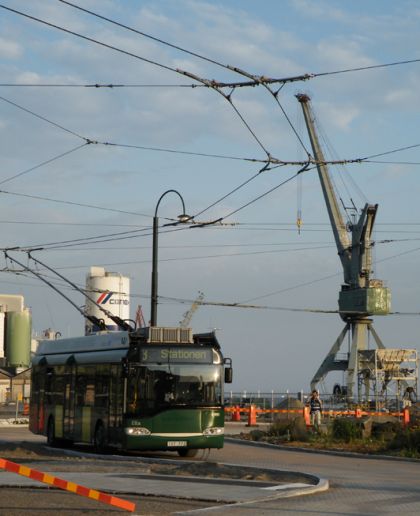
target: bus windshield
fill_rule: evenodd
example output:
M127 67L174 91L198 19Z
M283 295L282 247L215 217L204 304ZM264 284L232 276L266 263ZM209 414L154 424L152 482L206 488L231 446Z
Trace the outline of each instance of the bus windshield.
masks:
M131 374L128 380L127 399L127 411L132 414L157 412L172 407L185 407L220 406L222 399L222 366L217 364L153 364L137 367Z

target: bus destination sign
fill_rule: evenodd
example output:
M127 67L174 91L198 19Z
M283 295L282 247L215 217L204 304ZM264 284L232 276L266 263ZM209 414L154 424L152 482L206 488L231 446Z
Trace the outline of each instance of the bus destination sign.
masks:
M141 362L146 363L194 363L211 364L213 361L212 349L173 347L152 346L154 347L141 348L140 352Z

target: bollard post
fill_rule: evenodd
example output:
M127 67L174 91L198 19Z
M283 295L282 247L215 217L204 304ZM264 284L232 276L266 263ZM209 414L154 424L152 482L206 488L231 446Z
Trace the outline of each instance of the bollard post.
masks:
M408 407L405 407L403 410L403 424L404 426L408 426L410 422L410 413Z
M303 409L303 415L305 423L306 426L309 427L311 426L310 419L310 410L308 406L304 406Z
M240 408L239 406L235 406L233 409L232 414L232 419L230 420L238 422L241 420L240 415Z
M249 407L248 420L247 427L253 426L257 426L257 422L256 419L257 415L256 410L256 406L252 404Z

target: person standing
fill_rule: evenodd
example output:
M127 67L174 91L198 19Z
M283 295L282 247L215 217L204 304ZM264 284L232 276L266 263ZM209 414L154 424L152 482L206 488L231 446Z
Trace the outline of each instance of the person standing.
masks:
M320 400L319 394L317 390L313 390L309 403L310 409L310 416L311 426L317 431L321 423L322 411L323 408L321 398Z
M407 408L412 406L413 403L416 403L416 394L413 387L412 386L408 386L404 394L403 399L403 408Z

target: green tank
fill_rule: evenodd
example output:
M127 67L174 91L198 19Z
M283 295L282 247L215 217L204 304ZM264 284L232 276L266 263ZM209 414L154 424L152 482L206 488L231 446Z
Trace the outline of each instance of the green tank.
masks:
M9 367L28 367L30 363L31 333L31 313L29 309L25 309L20 312L6 312L6 344L5 349L6 353L6 362Z

